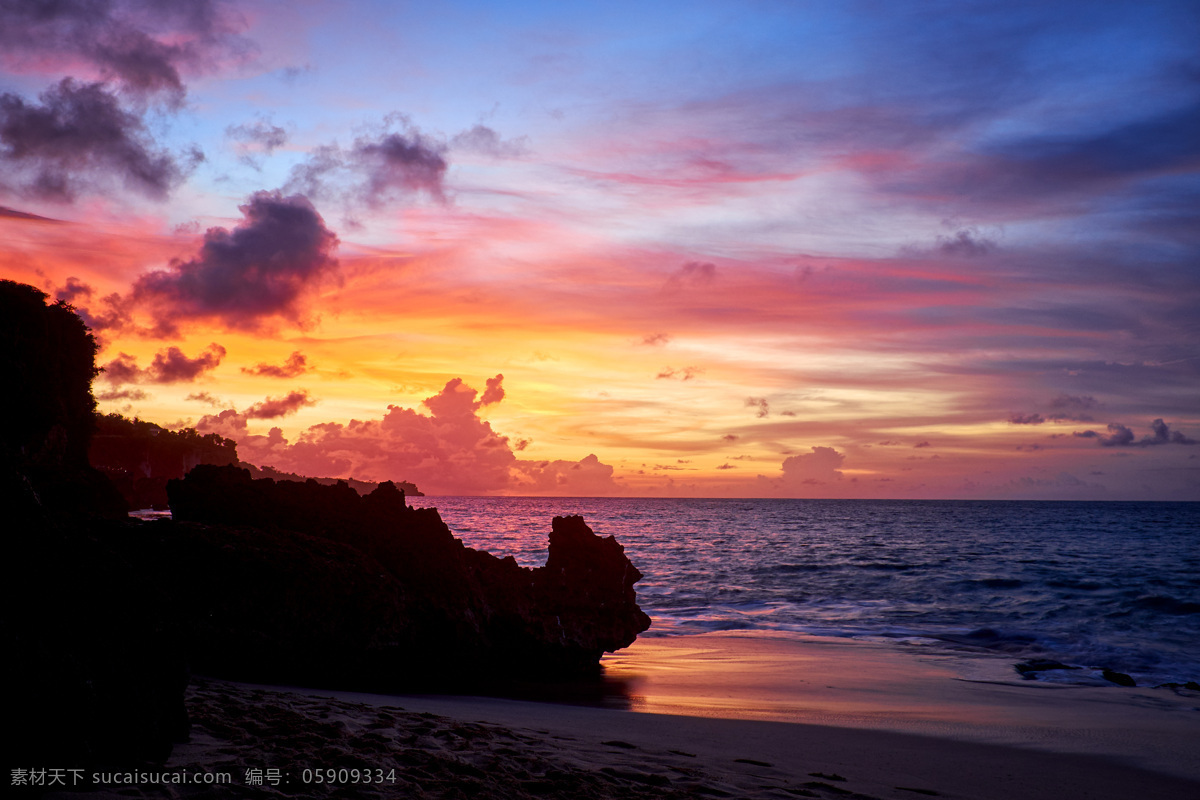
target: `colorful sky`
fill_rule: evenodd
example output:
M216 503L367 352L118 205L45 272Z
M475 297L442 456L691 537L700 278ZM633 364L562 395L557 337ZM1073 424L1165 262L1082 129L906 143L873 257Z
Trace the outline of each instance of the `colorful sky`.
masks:
M244 460L302 474L413 481L429 494L1200 500L1200 4L1183 2L486 2L221 2L217 0L0 0L0 272L72 303L101 340L100 409L233 437Z

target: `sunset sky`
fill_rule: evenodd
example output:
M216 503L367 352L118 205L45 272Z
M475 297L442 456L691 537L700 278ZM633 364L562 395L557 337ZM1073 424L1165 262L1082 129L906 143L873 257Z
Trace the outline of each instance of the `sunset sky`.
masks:
M1200 500L1200 3L1182 2L338 2L0 1L0 276L34 284L83 313L101 343L100 410L232 437L243 460L309 475L413 481L429 494Z

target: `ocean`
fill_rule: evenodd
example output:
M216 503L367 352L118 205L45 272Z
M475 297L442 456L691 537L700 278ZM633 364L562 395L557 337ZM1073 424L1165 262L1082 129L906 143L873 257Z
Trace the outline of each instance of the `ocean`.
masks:
M552 516L581 513L596 533L615 536L644 577L636 586L639 603L654 621L644 636L678 636L714 631L780 632L861 639L992 656L1003 653L1015 662L1046 658L1081 669L1037 672L1038 680L1101 684L1104 669L1129 674L1141 685L1200 680L1200 503L786 500L412 497L412 505L437 507L452 531L468 545L536 567L545 562Z

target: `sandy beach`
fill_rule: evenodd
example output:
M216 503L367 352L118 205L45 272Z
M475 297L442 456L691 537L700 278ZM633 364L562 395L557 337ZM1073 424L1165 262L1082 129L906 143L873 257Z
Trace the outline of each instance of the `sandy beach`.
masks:
M1009 676L1011 660L984 661L862 642L718 634L644 640L606 659L606 688L585 705L487 697L386 695L249 685L199 678L189 691L193 739L177 748L164 773L228 773L228 785L104 786L79 796L216 797L241 796L567 798L708 797L1011 798L1126 798L1176 800L1200 795L1200 696L1168 690L1038 684Z

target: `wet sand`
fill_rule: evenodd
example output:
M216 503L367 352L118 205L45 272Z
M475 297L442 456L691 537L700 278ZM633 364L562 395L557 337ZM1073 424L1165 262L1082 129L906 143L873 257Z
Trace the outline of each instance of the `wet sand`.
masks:
M1055 686L1010 679L1011 659L986 662L854 642L723 635L644 640L606 660L608 690L590 706L485 697L385 695L255 686L200 679L192 686L193 741L178 748L166 770L229 771L234 783L226 787L108 788L92 797L203 797L298 796L312 797L649 798L911 798L942 797L1007 800L1158 799L1200 798L1200 697L1165 690ZM384 770L384 782L304 782L305 769ZM279 785L247 786L247 770L279 769Z

